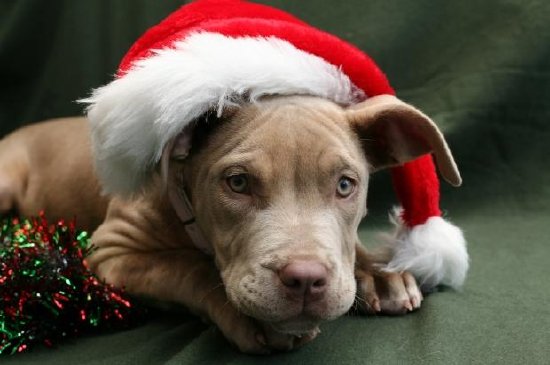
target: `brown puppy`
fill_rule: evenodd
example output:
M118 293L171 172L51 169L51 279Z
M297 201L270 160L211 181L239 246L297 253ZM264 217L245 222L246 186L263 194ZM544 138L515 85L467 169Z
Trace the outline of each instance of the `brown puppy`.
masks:
M23 215L35 214L42 208L52 218L76 216L84 229L96 229L91 241L99 248L89 260L92 270L112 284L125 286L130 293L183 304L192 311L213 321L228 339L245 352L263 353L273 349L290 349L314 338L322 321L333 319L347 312L356 299L359 309L365 312L403 313L419 307L422 297L413 277L407 273L385 273L375 270L377 262L370 258L359 242L356 229L364 216L369 172L413 159L419 155L433 151L443 174L454 174L452 158L440 133L432 122L419 111L391 96L374 97L349 109L317 97L293 96L268 98L236 108L222 118L195 129L191 152L184 141L174 140L150 185L134 197L101 197L99 184L93 172L87 123L81 119L58 120L21 129L0 142L0 208L5 211L15 209ZM178 213L183 203L176 198L184 188L190 198L196 221L211 249L213 258L196 247L188 235Z

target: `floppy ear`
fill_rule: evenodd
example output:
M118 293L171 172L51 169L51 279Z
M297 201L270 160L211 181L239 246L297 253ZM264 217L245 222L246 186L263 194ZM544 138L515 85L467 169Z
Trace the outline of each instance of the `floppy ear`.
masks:
M162 177L162 180L165 185L169 183L169 166L171 160L183 161L189 154L191 147L191 142L192 132L191 127L188 126L173 139L164 147L160 162L160 173Z
M209 111L195 121L188 124L177 136L172 139L164 146L160 162L160 172L164 183L169 182L168 175L170 162L181 162L187 158L191 150L192 144L200 144L202 139L206 138L206 135L210 134L212 130L222 123L223 121L232 117L238 112L240 106L236 105L227 104L223 108L216 111Z
M227 105L222 109L218 110L216 115L208 113L193 123L188 124L178 135L167 143L164 147L160 162L160 174L169 200L176 214L184 225L187 233L196 247L208 254L213 254L213 248L195 221L195 216L191 202L185 189L182 173L183 166L181 163L189 156L192 147L192 143L200 145L200 139L203 138L225 119L231 118L239 109L238 105ZM178 168L171 168L171 164L179 164Z
M361 103L349 108L346 112L350 124L357 133L361 141L368 160L374 171L389 167L403 164L425 154L433 153L439 170L443 178L453 186L460 186L462 181L455 162L448 146L441 132L430 118L412 106L391 95L382 95L372 97Z

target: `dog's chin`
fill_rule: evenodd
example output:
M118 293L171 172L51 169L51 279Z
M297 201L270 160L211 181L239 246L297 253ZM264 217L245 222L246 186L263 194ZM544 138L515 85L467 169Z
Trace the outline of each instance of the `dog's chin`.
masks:
M322 322L333 319L338 316L326 311L325 305L317 305L306 308L301 304L295 303L286 303L284 310L274 310L274 307L266 308L254 305L249 301L246 306L242 301L238 307L242 313L247 315L261 322L270 326L277 332L298 336L307 335L316 331Z
M282 321L268 323L276 331L282 333L296 336L301 337L312 333L318 330L321 320L304 315L299 315L299 316Z

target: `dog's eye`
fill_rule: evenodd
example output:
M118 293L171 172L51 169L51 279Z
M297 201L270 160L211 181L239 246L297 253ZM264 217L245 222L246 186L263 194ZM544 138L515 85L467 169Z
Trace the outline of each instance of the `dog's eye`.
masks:
M248 192L249 188L248 179L246 174L240 174L236 175L232 175L226 179L227 183L231 190L237 193L243 194Z
M355 184L353 180L347 177L344 176L340 178L340 179L337 186L337 193L339 196L344 198L349 196L353 192L355 188Z

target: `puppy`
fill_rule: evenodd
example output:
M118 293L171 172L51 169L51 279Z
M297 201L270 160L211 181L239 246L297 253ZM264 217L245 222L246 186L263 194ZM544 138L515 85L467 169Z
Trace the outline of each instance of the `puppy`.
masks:
M442 172L455 166L440 132L432 121L418 110L390 95L372 97L352 107L344 107L322 98L306 96L273 96L230 108L220 118L204 116L209 121L194 124L192 144L184 134L171 141L147 186L133 196L103 195L93 167L88 124L84 118L62 119L23 128L0 141L0 207L3 212L14 210L23 215L32 215L43 209L51 219L76 217L80 227L93 231L92 244L98 248L88 260L91 269L101 278L117 286L124 286L129 293L183 305L193 312L215 323L228 340L246 353L266 353L272 350L288 350L314 339L321 322L336 318L349 311L353 303L361 313L404 313L420 307L422 297L415 280L408 272L388 273L377 268L389 259L370 257L359 241L357 228L365 213L369 173L411 160L433 150ZM206 247L198 248L185 226L191 224L202 233ZM185 204L190 204L195 220L185 220Z

